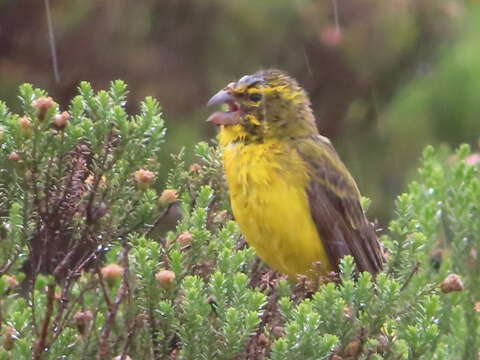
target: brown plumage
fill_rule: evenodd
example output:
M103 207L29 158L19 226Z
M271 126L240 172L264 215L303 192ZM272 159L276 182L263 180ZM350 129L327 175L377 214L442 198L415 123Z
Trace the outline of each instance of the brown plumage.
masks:
M377 238L374 227L366 217L360 203L360 195L354 182L349 173L333 171L327 167L331 164L326 158L320 160L316 157L303 154L300 146L299 153L310 165L314 172L311 179L307 190L312 218L322 239L331 263L336 264L335 270L338 271L338 263L345 255L350 255L354 258L359 271L367 271L373 274L380 272L383 268L383 252ZM341 163L336 152L327 139L317 135L312 141L325 149L330 156L337 159Z

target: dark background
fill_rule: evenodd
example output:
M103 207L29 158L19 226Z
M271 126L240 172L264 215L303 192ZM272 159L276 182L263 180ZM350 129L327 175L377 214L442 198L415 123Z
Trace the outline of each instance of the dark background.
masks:
M25 81L46 89L64 108L75 93L80 80L89 80L96 89L106 88L111 80L121 78L130 85L129 111L136 111L137 102L148 94L156 97L162 104L169 132L163 161L165 173L169 166L169 154L185 146L189 151L195 142L213 137L216 130L204 124L209 112L204 105L210 96L228 82L265 67L277 67L297 78L310 94L320 131L332 140L358 182L363 194L373 199L371 214L383 222L390 217L394 196L401 192L407 179L411 178L422 148L429 143L456 145L463 142L475 143L480 131L480 64L478 1L442 0L331 0L165 0L161 1L145 0L49 0L49 5L60 79L55 80L48 32L46 2L38 0L0 0L0 97L14 110L18 110L17 86Z

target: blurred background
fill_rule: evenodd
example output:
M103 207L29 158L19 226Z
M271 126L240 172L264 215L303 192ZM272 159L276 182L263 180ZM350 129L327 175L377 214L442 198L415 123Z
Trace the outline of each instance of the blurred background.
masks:
M480 131L480 5L478 1L449 0L227 0L133 0L0 0L0 96L14 111L18 110L17 87L26 81L45 89L65 108L74 94L80 80L90 81L97 90L108 86L111 80L121 78L130 85L129 111L136 111L136 103L148 94L156 97L162 105L169 132L165 149L164 170L168 170L171 153L178 152L183 145L190 151L194 143L214 137L216 130L204 123L210 111L203 106L212 94L227 83L262 68L277 67L290 73L305 87L311 96L320 131L331 139L358 182L362 193L372 199L371 216L384 224L392 214L393 200L413 175L421 150L428 144L445 144L453 146L465 141L475 147ZM48 20L50 18L54 44L50 42ZM58 64L57 71L51 66L54 53Z

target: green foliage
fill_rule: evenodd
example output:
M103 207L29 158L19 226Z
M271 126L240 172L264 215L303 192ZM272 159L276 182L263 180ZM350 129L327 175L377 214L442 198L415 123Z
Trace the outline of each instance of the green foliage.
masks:
M369 273L356 273L353 257L343 258L338 282L324 282L317 288L308 281L293 282L263 266L243 240L229 213L219 155L215 148L201 142L195 149L196 163L187 167L184 150L175 156L165 187L155 178L162 165L156 161L166 134L158 103L149 97L141 105L139 115L131 116L125 112L127 90L124 82L116 81L108 91L94 92L88 83L82 83L68 110L70 116L65 127L58 127L55 121L62 114L54 102L43 113L35 101L46 94L26 84L20 90L22 117L12 113L0 102L1 145L0 200L0 359L110 358L127 354L133 359L399 359L475 359L479 346L479 333L480 265L476 254L480 244L480 154L471 153L468 146L462 146L454 153L429 147L424 151L418 177L396 201L396 215L382 239L388 251L387 269L374 279ZM179 215L168 232L161 225L173 215Z

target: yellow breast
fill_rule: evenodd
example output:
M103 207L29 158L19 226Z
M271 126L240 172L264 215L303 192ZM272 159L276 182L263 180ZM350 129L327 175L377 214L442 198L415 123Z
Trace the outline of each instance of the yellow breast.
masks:
M242 233L249 244L255 248L258 256L277 271L293 276L297 274L308 274L313 262L321 262L326 272L332 269L311 215L306 191L309 179L305 164L295 150L279 142L267 140L263 143L245 144L229 144L224 150L224 163L233 213Z

